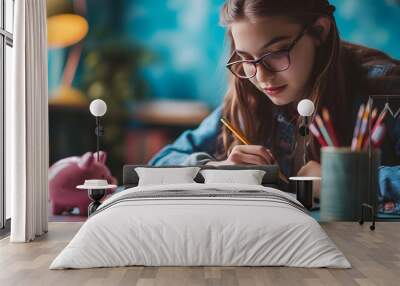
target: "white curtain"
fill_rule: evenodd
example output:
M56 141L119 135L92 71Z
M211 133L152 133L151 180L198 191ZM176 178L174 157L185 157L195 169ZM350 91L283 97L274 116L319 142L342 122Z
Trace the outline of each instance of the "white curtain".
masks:
M14 64L12 87L13 91L6 101L6 187L11 189L11 231L10 242L28 242L48 231L47 211L48 207L48 103L47 76L47 38L46 15L46 0L19 0L15 2L14 35L14 46L13 50Z

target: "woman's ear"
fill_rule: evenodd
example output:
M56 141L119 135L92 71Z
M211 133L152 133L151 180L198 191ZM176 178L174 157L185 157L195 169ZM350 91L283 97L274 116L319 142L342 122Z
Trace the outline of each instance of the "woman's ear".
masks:
M324 17L320 16L314 23L311 28L316 38L316 46L320 46L322 42L324 42L328 36L331 28L331 21L328 17Z

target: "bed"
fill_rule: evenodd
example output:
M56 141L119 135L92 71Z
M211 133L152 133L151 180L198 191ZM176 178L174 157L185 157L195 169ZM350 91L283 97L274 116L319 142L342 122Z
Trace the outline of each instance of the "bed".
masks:
M278 170L276 166L265 166L249 167L265 170L261 185L229 183L202 183L202 175L197 175L194 183L168 184L164 185L138 186L138 176L134 169L138 166L124 166L123 182L127 189L108 198L86 222L72 240L52 262L49 269L112 267L136 265L153 266L273 266L351 268L350 263L303 206L291 195L278 189ZM241 168L241 166L224 166L219 168ZM201 169L218 168L209 166L200 166Z

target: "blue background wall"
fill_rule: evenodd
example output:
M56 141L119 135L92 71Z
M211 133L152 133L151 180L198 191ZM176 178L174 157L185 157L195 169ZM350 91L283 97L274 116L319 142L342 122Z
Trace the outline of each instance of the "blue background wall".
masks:
M142 1L133 1L125 0L125 9L123 17L123 32L128 38L132 38L149 47L159 55L157 63L143 71L146 78L150 81L153 91L159 98L194 99L202 100L213 106L217 105L221 100L226 86L224 64L225 60L224 53L224 30L218 25L219 17L219 9L223 1L185 0L178 0L160 1L156 0Z
M224 94L226 86L226 72L224 65L227 58L227 47L224 43L224 29L218 25L219 9L224 0L168 0L164 1L154 0L143 1L121 0L110 1L100 0L88 0L89 22L91 29L90 34L99 26L106 27L110 33L105 34L101 40L106 41L112 38L119 38L142 44L156 54L156 62L142 70L143 75L150 85L153 96L157 98L188 99L197 99L206 102L210 107L214 107L220 103ZM343 39L383 50L394 57L400 58L400 5L398 0L330 0L337 8L335 14L341 34ZM60 61L65 53L61 51L50 53L49 63L50 83L50 89L57 85L60 73ZM97 42L89 35L88 40L92 45ZM79 70L75 82L79 82Z
M400 0L330 0L330 3L336 6L335 16L343 39L353 42L383 50L395 58L400 58Z

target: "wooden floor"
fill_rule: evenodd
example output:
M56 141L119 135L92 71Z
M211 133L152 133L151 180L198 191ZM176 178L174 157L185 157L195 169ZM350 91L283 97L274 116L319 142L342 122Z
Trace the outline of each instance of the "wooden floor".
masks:
M267 285L400 285L400 223L392 222L378 222L376 231L370 231L368 225L360 226L356 223L341 223L323 224L324 228L354 266L350 270L331 269L312 269L281 267L131 267L76 270L48 270L49 264L68 242L83 223L62 223L50 223L48 234L32 243L24 244L10 244L8 238L0 240L0 285L4 286L31 285L138 285L142 286L153 285L165 285L169 286L188 285L225 285L229 286L240 285L258 286Z

